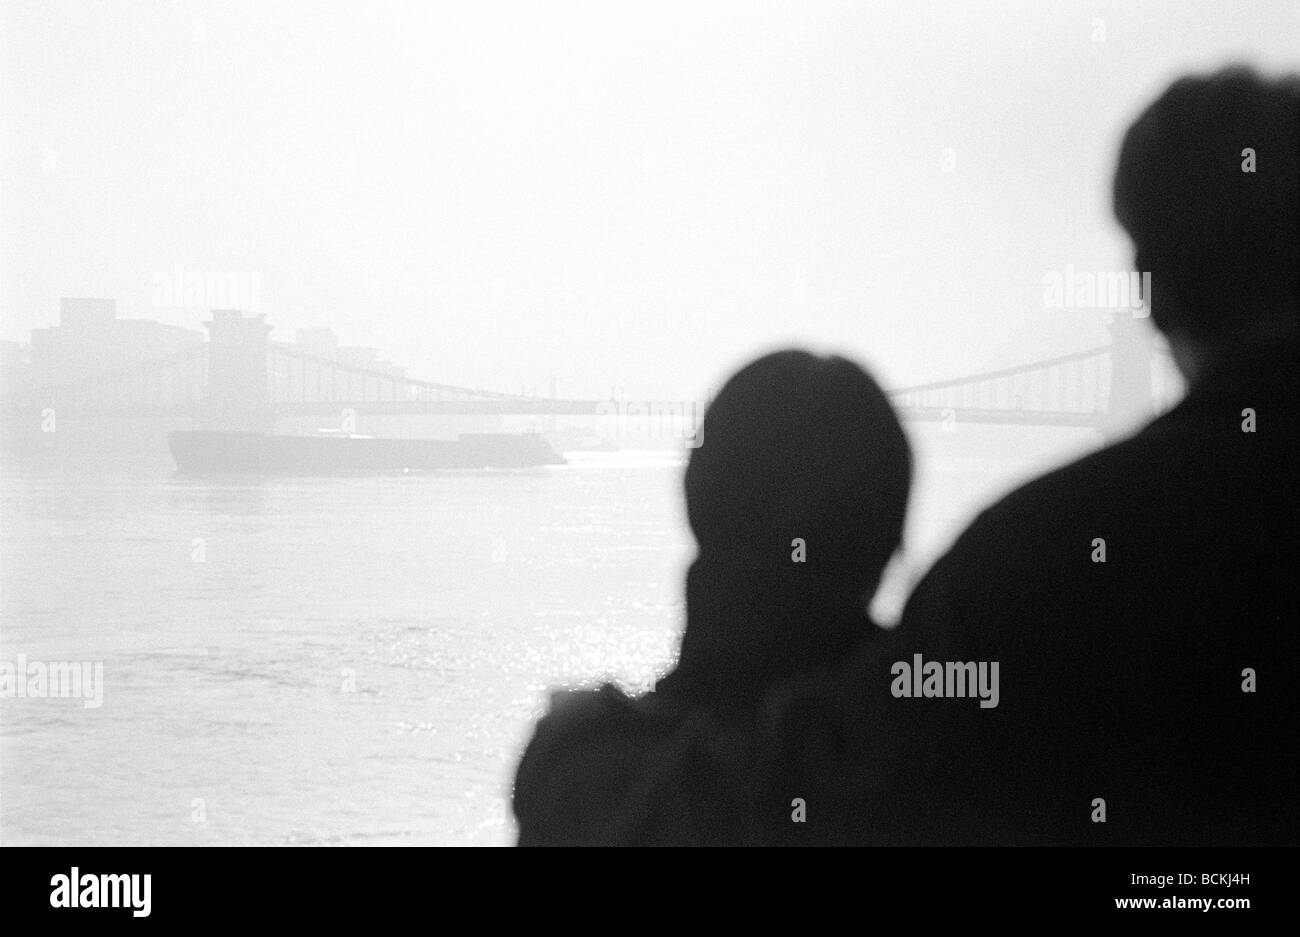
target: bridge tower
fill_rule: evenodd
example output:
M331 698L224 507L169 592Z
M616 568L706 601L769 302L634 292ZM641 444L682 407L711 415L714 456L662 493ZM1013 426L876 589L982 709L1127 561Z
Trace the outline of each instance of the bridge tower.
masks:
M1115 310L1108 326L1111 337L1110 363L1111 367L1107 427L1108 435L1125 434L1146 423L1155 413L1155 398L1152 386L1153 333L1149 322L1135 318L1132 309L1122 308Z
M269 400L268 349L270 328L262 314L245 316L237 309L214 309L211 321L204 323L209 332L209 357L204 421L205 428L224 431L269 432L273 423Z

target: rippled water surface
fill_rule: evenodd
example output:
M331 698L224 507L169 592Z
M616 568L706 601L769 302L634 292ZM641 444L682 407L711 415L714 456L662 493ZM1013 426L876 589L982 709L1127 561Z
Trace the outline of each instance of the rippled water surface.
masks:
M166 462L8 465L0 489L0 660L103 661L104 701L97 709L69 699L0 698L0 841L11 844L258 844L509 843L513 838L507 795L513 764L550 686L579 684L602 674L642 688L671 663L681 622L681 578L692 549L679 500L681 461L667 452L575 455L569 465L523 472L483 472L377 478L203 480L175 477ZM1088 441L1077 434L1036 434L1028 447L1022 430L998 429L981 442L968 427L964 439L919 434L920 486L913 508L911 567L901 565L881 604L886 611L900 600L908 579L987 495Z

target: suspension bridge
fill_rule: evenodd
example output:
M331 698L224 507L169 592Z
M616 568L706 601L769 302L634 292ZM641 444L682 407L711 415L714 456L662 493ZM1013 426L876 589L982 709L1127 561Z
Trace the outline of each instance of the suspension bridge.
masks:
M307 353L293 346L269 340L271 328L262 315L248 316L234 310L214 310L207 342L186 350L115 371L99 372L82 380L26 388L8 396L3 405L10 419L53 411L60 419L187 418L206 428L271 432L279 419L300 416L337 416L345 407L357 416L482 415L605 415L629 402L506 393L415 379ZM1105 428L1118 420L1150 414L1159 404L1152 389L1152 354L1133 320L1117 316L1110 343L1020 365L895 389L888 392L902 419ZM641 413L682 411L682 401L637 401Z

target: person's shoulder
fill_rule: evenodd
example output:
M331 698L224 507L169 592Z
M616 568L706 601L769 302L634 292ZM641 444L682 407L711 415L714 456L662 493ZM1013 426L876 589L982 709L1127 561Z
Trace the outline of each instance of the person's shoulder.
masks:
M632 699L618 686L606 683L597 686L574 689L559 689L551 691L547 713L541 722L559 728L570 726L580 726L631 709Z
M905 607L897 639L917 640L916 620L929 621L928 637L944 637L933 629L953 626L956 618L978 617L1015 601L1019 586L1075 567L1062 561L1064 555L1088 548L1094 538L1107 536L1116 525L1129 525L1148 508L1154 486L1161 485L1162 466L1173 460L1161 456L1171 448L1167 428L1158 422L1139 433L1049 471L1025 483L981 510L920 580Z
M553 844L597 841L610 825L610 807L626 786L659 720L655 701L630 697L611 683L597 687L553 692L547 713L539 720L517 766L513 792L513 808L519 824L521 844L540 843Z
M1134 435L1048 471L1020 485L981 511L954 544L953 550L981 549L991 540L1027 538L1037 531L1054 531L1085 515L1091 518L1108 511L1126 512L1129 499L1142 498L1144 489L1166 477L1164 454L1175 446L1170 427L1157 423Z
M625 693L617 685L602 684L598 686L551 691L547 712L538 720L533 737L525 753L525 760L603 735L619 735L625 732L629 724L644 718L647 707Z

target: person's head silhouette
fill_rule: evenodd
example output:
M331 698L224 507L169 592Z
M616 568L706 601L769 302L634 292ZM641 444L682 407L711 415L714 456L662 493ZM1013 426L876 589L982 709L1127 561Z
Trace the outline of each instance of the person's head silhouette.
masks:
M799 350L767 354L734 374L711 403L704 419L702 445L693 451L685 476L687 511L700 551L688 577L688 616L677 673L668 685L733 699L749 697L779 678L842 662L871 631L864 610L901 538L911 478L911 450L886 395L862 369L842 357L819 357Z
M1124 136L1113 186L1114 213L1134 241L1138 270L1151 273L1153 322L1168 338L1177 363L1193 384L1205 366L1237 348L1296 335L1300 297L1300 75L1268 81L1245 67L1232 67L1207 76L1181 78L1141 114Z

